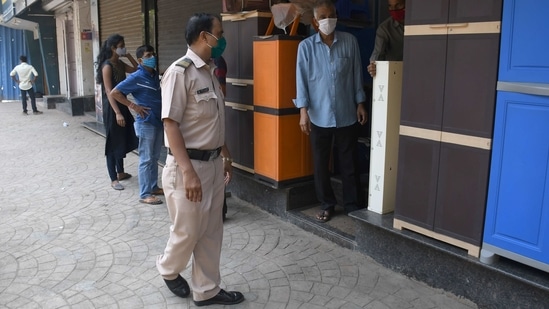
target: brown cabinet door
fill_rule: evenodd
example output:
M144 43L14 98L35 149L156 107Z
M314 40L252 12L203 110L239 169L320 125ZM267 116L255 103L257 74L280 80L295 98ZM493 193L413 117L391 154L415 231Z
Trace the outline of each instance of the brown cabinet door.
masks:
M242 104L249 105L253 105L253 93L254 85L238 82L234 82L230 81L232 82L227 82L226 89L227 94L224 101L229 102Z
M253 36L264 35L267 28L270 22L270 17L259 16L261 17L249 17L244 19L228 20L223 21L224 35L227 41L227 46L224 53L224 57L227 63L228 68L227 77L232 78L253 80Z
M441 143L440 163L439 170L435 220L434 231L476 245L481 243L486 201L490 155L490 151L486 150L445 143Z
M244 112L240 112L240 120L239 127L240 133L239 137L241 140L241 160L240 164L251 169L254 169L254 119L253 115L254 113L251 109Z
M491 138L495 108L495 100L497 77L499 42L499 34L474 34L470 35L448 35L448 48L446 66L446 79L444 91L443 131L487 138Z
M502 0L409 0L406 5L406 25L422 25L437 24L456 23L473 22L496 21L501 20L502 6Z
M238 130L239 116L239 111L234 109L229 106L225 106L225 142L231 154L233 161L239 164L241 160L240 155L240 143Z
M443 24L447 23L448 19L448 12L449 4L450 0L409 0L406 4L406 16L405 25L420 25L439 24Z
M396 201L394 216L397 219L401 219L421 227L432 230L434 225L437 186L438 180L438 171L440 147L440 142L415 138L401 135L399 142L399 154Z
M444 93L447 36L406 36L405 41L403 65L403 90L401 108L401 124L404 125L424 128L436 130L440 130L442 123L442 113Z
M238 44L240 60L240 79L253 79L253 40L255 36L264 35L269 24L271 18L261 17L249 18L240 22L240 36Z
M248 110L244 111L239 109L235 109L230 106L226 106L225 111L226 143L234 162L250 169L253 169L254 165L253 133L253 110Z
M502 0L450 0L449 23L481 22L490 21L500 21L502 12Z
M227 64L227 77L232 78L239 78L240 73L239 66L240 68L239 53L239 22L230 21L223 21L224 36L227 42L226 48L223 54L223 58L224 58Z

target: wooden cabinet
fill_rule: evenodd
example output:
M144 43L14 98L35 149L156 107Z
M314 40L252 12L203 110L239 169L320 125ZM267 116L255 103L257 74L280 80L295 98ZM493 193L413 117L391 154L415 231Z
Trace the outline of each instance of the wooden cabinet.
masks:
M233 166L251 173L254 172L253 101L254 84L253 77L253 40L255 36L264 35L271 19L271 12L242 12L233 14L223 14L222 20L227 46L223 56L227 64L226 107L226 141L234 161Z
M403 88L401 115L399 166L397 185L397 200L395 210L395 227L407 228L467 249L471 255L479 256L484 217L496 89L502 0L481 1L469 0L412 0L407 2L407 15L405 34Z
M254 140L254 170L257 178L266 182L275 187L311 176L313 172L312 157L308 136L302 133L299 126L299 111L294 105L292 100L296 95L295 73L296 69L297 51L301 37L277 35L267 39L255 39L254 44Z

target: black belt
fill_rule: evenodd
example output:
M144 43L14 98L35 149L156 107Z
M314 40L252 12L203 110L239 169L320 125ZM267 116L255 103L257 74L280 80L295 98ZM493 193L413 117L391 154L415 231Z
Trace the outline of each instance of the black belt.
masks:
M188 155L191 160L210 161L215 159L220 156L221 151L221 147L218 148L213 150L210 150L187 149L187 151ZM170 148L168 148L168 153L169 155L173 155Z

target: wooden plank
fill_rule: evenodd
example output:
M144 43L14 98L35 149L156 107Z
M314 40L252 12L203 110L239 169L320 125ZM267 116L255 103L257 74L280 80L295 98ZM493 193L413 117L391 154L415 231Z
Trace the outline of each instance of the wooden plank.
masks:
M268 12L250 11L242 11L244 12L234 13L222 13L221 16L223 21L239 21L244 20L248 18L259 17L272 17L272 13Z
M418 25L405 25L405 36L430 35L447 35L470 34L501 33L501 21L494 21L492 22L482 22L460 23L440 24Z
M233 162L231 165L235 168L237 168L241 170L245 171L249 173L254 174L254 169L249 168L240 164Z
M463 249L467 250L469 255L479 258L480 254L480 247L470 244L460 240L455 239L445 235L440 234L435 232L406 222L398 219L393 219L393 227L399 230L406 229L423 235L449 244Z

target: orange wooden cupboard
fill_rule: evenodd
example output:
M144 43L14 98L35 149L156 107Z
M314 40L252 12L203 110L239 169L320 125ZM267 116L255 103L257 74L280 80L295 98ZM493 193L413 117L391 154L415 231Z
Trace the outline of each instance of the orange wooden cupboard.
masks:
M257 178L266 182L275 187L310 177L313 173L312 155L308 136L302 133L299 126L299 111L291 101L296 95L295 75L298 45L302 38L297 36L276 35L265 39L256 38L253 44L254 98L254 171Z

